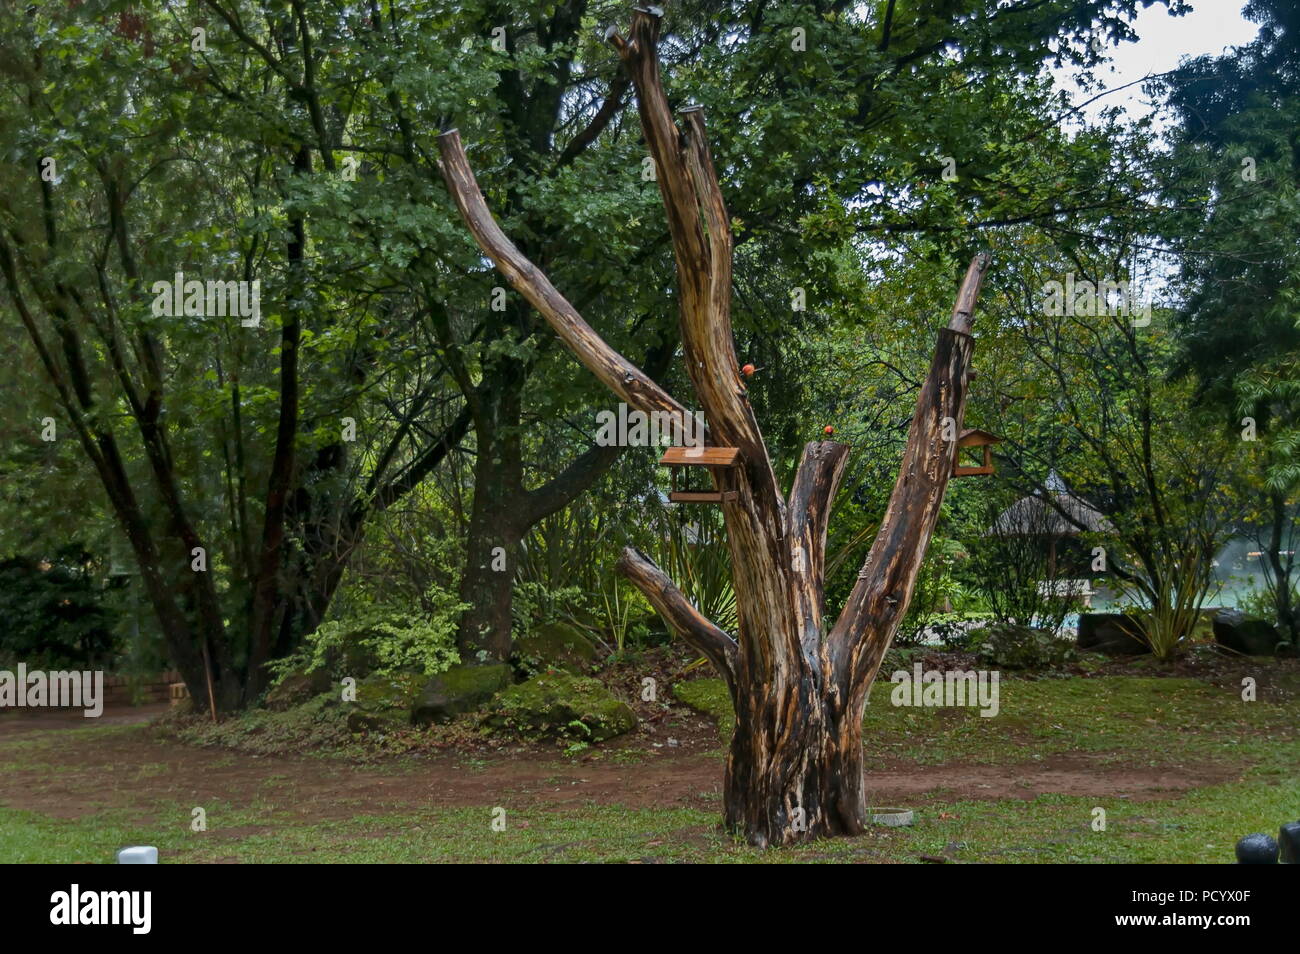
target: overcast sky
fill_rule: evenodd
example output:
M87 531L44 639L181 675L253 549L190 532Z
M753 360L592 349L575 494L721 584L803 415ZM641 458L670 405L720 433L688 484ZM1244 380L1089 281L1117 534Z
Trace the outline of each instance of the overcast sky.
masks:
M1258 32L1257 25L1245 20L1241 13L1245 0L1192 0L1193 11L1182 17L1171 17L1162 4L1140 10L1133 27L1140 39L1106 50L1112 62L1094 75L1108 90L1123 86L1150 74L1160 73L1176 68L1182 58L1221 53L1228 47L1244 45L1254 39ZM1139 83L1103 97L1084 110L1089 117L1095 117L1100 109L1119 104L1133 118L1153 112ZM1067 90L1072 90L1075 103L1081 102L1096 94L1097 90L1083 91L1075 78L1076 71L1062 69L1054 74Z

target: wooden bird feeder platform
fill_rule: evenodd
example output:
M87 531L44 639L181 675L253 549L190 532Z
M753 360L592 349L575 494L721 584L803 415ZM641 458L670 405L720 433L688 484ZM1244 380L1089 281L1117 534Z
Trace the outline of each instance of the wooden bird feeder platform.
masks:
M991 455L991 445L1001 442L1001 438L981 429L967 429L960 434L957 442L958 450L954 462L953 477L984 475L991 475L995 473ZM983 463L979 466L965 466L960 463L961 450L968 447L983 447Z
M719 503L738 497L737 491L698 491L679 488L679 477L685 467L703 467L715 472L739 466L739 448L674 446L666 449L659 463L670 468L671 480L670 503Z

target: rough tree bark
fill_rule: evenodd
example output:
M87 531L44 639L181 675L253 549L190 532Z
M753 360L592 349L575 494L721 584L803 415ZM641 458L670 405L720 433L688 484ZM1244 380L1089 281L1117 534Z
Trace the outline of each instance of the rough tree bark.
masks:
M732 235L699 108L683 110L678 128L661 84L657 45L660 23L656 11L636 9L628 38L609 32L635 88L644 135L655 166L676 257L682 343L688 375L708 421L710 445L739 448L741 466L713 474L718 489L737 494L723 503L739 626L734 638L703 617L658 567L639 551L627 549L618 566L679 635L708 657L731 688L737 725L727 763L724 793L727 828L755 845L790 844L819 837L860 833L866 825L861 728L866 695L909 601L952 469L965 406L972 347L971 320L988 257L980 253L966 270L949 327L940 331L931 369L919 395L900 471L878 534L843 610L832 626L824 618L824 549L830 509L850 448L822 440L806 445L788 498L781 493L740 372L731 331ZM500 229L486 205L455 129L439 136L444 178L470 233L504 276L541 313L574 356L619 398L638 410L685 415L683 406L606 344Z

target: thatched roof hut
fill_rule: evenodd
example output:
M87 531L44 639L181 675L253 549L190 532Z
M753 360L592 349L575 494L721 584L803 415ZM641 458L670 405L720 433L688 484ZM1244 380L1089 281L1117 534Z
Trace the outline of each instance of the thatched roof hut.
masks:
M1087 531L1110 531L1114 527L1101 513L1070 492L1054 471L1048 478L1045 493L1028 495L1015 502L997 517L988 533L1052 537L1071 536Z

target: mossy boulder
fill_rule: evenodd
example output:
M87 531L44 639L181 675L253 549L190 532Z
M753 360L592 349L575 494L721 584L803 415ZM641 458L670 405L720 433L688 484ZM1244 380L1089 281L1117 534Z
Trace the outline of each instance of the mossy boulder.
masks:
M421 725L449 721L459 714L477 709L490 700L499 691L509 686L513 680L513 670L507 663L488 664L459 664L431 678L425 683L411 711L411 721Z
M264 701L265 708L275 711L284 711L306 702L313 697L331 689L331 679L329 673L323 670L308 672L299 670L287 674L268 691Z
M484 725L529 739L564 739L586 742L600 742L632 730L637 725L637 718L631 707L617 698L597 679L560 672L547 672L508 688L498 694L484 720Z
M390 730L409 724L413 705L416 701L426 678L421 674L399 673L390 675L373 675L359 681L356 686L356 701L344 704L348 707L347 724L352 732Z
M513 654L517 664L528 674L551 668L577 675L590 674L600 657L596 646L573 625L556 622L540 626L515 639Z
M995 623L972 632L970 642L981 659L999 668L1037 670L1057 668L1071 663L1076 656L1074 644L1050 631L1007 623Z

